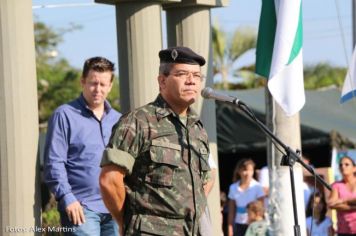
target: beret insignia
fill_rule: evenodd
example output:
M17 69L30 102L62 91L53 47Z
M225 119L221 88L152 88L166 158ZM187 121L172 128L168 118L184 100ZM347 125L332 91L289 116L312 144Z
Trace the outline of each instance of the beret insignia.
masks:
M175 61L178 56L178 51L175 49L173 49L171 53L171 56L174 61Z

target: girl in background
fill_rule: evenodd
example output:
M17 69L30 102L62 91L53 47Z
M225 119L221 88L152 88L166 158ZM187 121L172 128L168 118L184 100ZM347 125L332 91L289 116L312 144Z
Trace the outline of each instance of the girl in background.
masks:
M311 194L311 196L307 204L306 215L306 219L307 235L310 236L332 236L334 233L331 220L330 217L326 216L327 208L327 206L324 195L319 192L314 193L316 194ZM314 209L314 218L313 215L313 207Z
M254 176L255 164L252 159L241 159L237 164L234 170L233 175L233 183L229 186L228 201L228 236L244 236L248 226L247 205L251 202L258 200L263 201L264 195L263 187L252 177Z

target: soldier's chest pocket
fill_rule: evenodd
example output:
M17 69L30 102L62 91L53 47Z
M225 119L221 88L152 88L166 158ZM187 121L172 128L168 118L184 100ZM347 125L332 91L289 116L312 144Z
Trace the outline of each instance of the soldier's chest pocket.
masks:
M181 146L179 145L170 143L166 141L157 140L153 140L150 149L150 154L151 162L148 168L148 171L145 177L145 181L154 185L170 187L172 185L175 173L179 167L181 160Z
M205 147L201 147L200 149L199 147L198 155L195 159L193 163L193 169L198 172L206 172L210 170L210 167L208 162L209 156L209 151Z

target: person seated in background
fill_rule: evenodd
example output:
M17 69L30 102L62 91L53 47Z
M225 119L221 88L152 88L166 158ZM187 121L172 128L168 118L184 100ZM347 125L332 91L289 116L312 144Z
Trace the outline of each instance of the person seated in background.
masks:
M260 200L262 205L265 194L261 185L253 178L255 169L255 164L253 160L248 158L249 159L241 159L237 164L234 170L233 175L233 184L230 185L229 190L228 196L229 200L228 205L228 236L236 235L240 236L245 234L248 226L247 218L247 205L251 202L256 200Z
M247 207L248 221L249 225L245 234L245 236L264 236L268 235L268 231L267 230L268 226L267 222L264 218L265 211L264 208L263 203L260 201L253 201L248 204Z
M328 205L331 209L335 209L337 212L337 232L339 236L343 236L356 235L356 175L355 177L356 169L355 162L350 156L345 156L340 159L339 166L340 172L342 176L342 180L334 182L332 185L332 190L328 200Z
M311 196L308 202L306 212L306 219L307 235L310 236L329 236L334 235L334 231L332 226L332 222L330 218L326 215L327 211L327 206L324 195L319 192L315 192L317 193L311 194ZM314 213L313 211L314 208Z

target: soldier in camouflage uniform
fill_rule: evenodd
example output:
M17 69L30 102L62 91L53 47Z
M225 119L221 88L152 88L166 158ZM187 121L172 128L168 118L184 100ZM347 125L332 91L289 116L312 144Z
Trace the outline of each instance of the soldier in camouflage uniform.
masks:
M109 144L103 155L100 182L104 202L123 230L122 235L198 235L199 220L206 206L206 198L204 192L204 186L209 179L210 168L208 162L209 150L207 134L199 118L190 106L194 103L201 90L201 82L203 78L199 67L205 64L205 59L186 47L173 47L160 51L160 72L158 78L160 93L155 101L137 109L123 116L114 128Z

